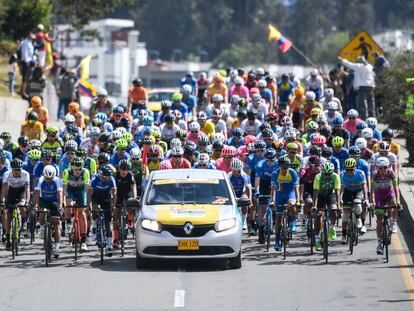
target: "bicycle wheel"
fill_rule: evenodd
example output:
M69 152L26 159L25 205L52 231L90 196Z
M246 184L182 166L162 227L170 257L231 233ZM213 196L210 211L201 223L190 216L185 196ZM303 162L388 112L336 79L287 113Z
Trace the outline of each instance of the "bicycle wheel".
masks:
M12 255L12 259L15 259L16 253L16 246L17 242L16 231L17 229L18 231L16 219L13 216L12 220L11 229L12 229L11 236Z
M105 226L100 222L98 226L99 228L100 247L100 264L103 265L104 259L104 230L103 226Z
M328 250L329 244L328 237L329 227L329 223L327 219L324 219L323 232L323 258L324 258L326 263L328 263Z
M385 260L387 264L389 260L389 252L388 248L389 242L389 232L388 234L389 229L388 224L388 220L385 220L384 218L383 227L383 245L385 253Z
M120 235L121 253L122 258L124 255L124 246L125 240L124 242L125 235L124 237L125 231L125 216L123 210L121 210L120 221L120 230L118 230L118 235Z
M286 218L285 215L282 219L282 234L283 252L283 258L285 261L286 257L286 250L288 235L288 227Z
M73 228L73 242L75 249L75 261L77 261L79 245L79 227L77 219L74 219Z
M48 224L46 224L44 228L44 241L45 259L45 263L46 267L48 267L51 256L50 251L49 239L50 233L50 229Z
M28 222L30 233L30 244L33 244L35 240L35 237L36 221L34 214L30 215L29 222Z
M313 224L314 219L313 215L310 215L310 217L308 217L308 231L309 229L308 237L310 241L310 245L311 255L315 254L314 253L315 238Z
M353 231L354 227L352 221L352 216L348 222L347 234L349 246L349 250L351 255L353 254L354 239L354 235Z

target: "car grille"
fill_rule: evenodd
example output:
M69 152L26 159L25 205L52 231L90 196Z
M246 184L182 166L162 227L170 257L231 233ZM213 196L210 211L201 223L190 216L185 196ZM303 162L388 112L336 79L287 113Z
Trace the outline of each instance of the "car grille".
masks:
M175 237L199 237L203 236L208 232L211 230L215 230L215 225L194 225L194 227L190 234L187 234L184 230L184 226L182 225L163 225L163 231L167 231L168 232Z
M235 252L231 247L227 246L200 246L199 250L178 250L178 248L173 246L147 246L143 251L144 254L158 255L165 256L181 256L179 255L188 256L195 256L208 255L212 256L217 255L230 254Z

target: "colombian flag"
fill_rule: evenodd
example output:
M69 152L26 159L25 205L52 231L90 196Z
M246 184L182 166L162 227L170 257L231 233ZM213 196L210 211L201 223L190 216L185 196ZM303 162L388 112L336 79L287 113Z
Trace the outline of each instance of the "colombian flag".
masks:
M92 98L96 96L96 87L92 85L92 84L85 80L80 80L79 85L79 92L83 95Z
M89 80L90 66L91 59L92 57L91 55L87 55L86 57L82 59L79 65L80 73L80 79L83 80Z
M269 42L273 42L277 43L281 51L284 53L289 50L292 46L292 42L281 34L273 25L269 24L268 27L269 30L268 39Z

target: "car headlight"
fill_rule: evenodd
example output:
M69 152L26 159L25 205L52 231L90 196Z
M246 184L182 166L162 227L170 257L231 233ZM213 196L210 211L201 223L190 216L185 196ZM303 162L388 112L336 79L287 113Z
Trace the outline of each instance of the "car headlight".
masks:
M230 219L220 220L215 223L215 230L218 232L224 231L232 228L235 227L236 223L236 218L232 218Z
M157 232L161 232L162 230L162 224L155 220L145 219L144 218L141 222L141 227L144 229L151 231Z

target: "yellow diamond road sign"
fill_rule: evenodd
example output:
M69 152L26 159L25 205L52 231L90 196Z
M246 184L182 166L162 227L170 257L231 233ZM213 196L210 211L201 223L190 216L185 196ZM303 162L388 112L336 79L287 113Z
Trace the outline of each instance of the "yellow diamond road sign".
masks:
M381 48L366 31L361 31L338 52L338 56L339 56L353 62L356 61L359 56L364 56L366 60L367 60L372 64L374 64L375 60L374 56L372 54L373 52L377 52L382 55L384 55L384 51Z

